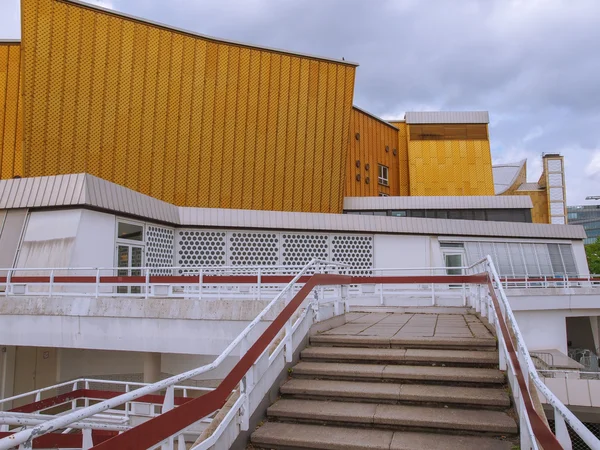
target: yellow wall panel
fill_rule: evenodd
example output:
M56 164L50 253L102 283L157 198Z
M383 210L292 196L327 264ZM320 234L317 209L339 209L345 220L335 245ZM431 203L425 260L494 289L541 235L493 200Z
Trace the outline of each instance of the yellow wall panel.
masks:
M7 139L3 123L2 178L13 174L12 165L23 165L22 176L35 176L86 172L174 204L189 206L335 212L341 212L355 67L350 64L245 46L177 31L88 6L61 0L22 0L23 94L24 132L13 130ZM9 156L4 151L6 141L24 135L24 157ZM6 104L7 78L0 67L0 88L6 87L0 99ZM8 50L1 49L0 65L8 67ZM13 98L19 103L18 85ZM12 113L17 124L18 108Z
M401 121L392 121L390 123L398 128L398 161L399 183L400 183L399 190L399 196L406 196L410 195L410 191L409 187L410 183L409 177L408 156L408 146L407 127L405 122Z
M410 185L409 193L413 196L435 196L494 195L494 190L491 163L491 154L488 140L410 140L410 124L408 130L408 166Z
M19 42L2 42L0 46L0 178L12 178L16 176L23 176L22 139L22 118L21 48Z
M345 196L378 196L381 192L393 196L400 195L400 152L398 148L398 130L392 126L356 108L353 108L350 129L348 137L349 143L349 151L346 166ZM388 167L388 186L378 184L378 164ZM357 168L357 161L361 163Z

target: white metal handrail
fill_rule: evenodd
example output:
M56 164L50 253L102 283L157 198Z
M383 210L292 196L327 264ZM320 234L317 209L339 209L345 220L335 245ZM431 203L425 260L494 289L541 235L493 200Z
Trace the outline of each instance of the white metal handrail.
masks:
M515 348L527 385L533 382L538 392L542 393L548 402L554 409L555 414L556 438L565 449L571 448L571 440L566 425L567 423L571 428L587 445L596 450L600 449L600 441L552 392L540 377L528 350L524 339L505 293L502 283L494 265L492 258L488 255L481 263L485 263L488 272L497 289L501 312L507 324L511 327L515 341ZM512 382L513 394L516 387L519 391L517 396L519 401L517 406L521 423L521 448L539 448L531 427L531 423L525 411L522 396L529 394L520 392L517 382ZM479 307L485 315L489 315L497 327L500 350L507 354L506 343L503 335L498 328L497 322L494 318L493 309L489 296L486 300L485 310ZM514 375L515 368L509 358L505 356L504 363L508 362ZM529 436L525 435L523 428L527 430Z
M6 404L19 399L34 396L36 402L41 400L41 394L58 389L62 387L69 387L73 390L78 389L79 385L83 383L83 387L90 383L109 384L120 386L124 386L126 391L128 391L130 387L139 387L151 385L151 383L136 382L130 381L111 380L88 378L79 378L77 379L64 382L16 395L0 399L0 405ZM182 385L174 386L174 390L183 390L186 397L186 391L211 391L215 388Z
M0 450L8 450L20 444L25 448L32 448L32 440L40 436L67 427L74 422L79 422L107 410L112 409L143 396L162 390L167 390L163 412L173 407L172 400L175 385L191 378L216 369L231 353L239 344L249 348L248 335L280 300L284 300L287 294L304 274L312 268L318 270L322 267L340 267L345 265L314 259L313 258L285 287L229 345L212 363L191 370L121 395L52 419L29 429L23 430L0 440ZM167 403L169 396L171 399L170 404Z

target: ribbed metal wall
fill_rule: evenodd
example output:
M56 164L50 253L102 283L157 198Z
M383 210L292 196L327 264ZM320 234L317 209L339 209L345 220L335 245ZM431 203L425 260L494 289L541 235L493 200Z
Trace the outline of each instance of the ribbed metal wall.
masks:
M408 159L408 140L406 123L402 121L395 122L389 122L398 129L397 143L399 163L398 169L399 171L399 196L410 196L410 185Z
M354 65L223 42L170 29L73 3L55 0L22 0L23 27L22 31L25 54L25 177L86 172L177 205L270 210L340 212L341 208L355 69Z
M352 108L348 154L346 165L346 179L345 196L378 196L380 192L395 196L400 195L399 182L399 156L397 147L398 141L398 130L394 127L357 108ZM384 186L378 184L378 163L388 167L389 186Z
M494 195L494 190L489 140L410 140L410 126L409 124L408 157L410 188L410 195L418 196L427 195Z
M20 55L21 55L20 42L6 42L0 41L0 178L11 178L15 176L23 176L22 139L22 117Z

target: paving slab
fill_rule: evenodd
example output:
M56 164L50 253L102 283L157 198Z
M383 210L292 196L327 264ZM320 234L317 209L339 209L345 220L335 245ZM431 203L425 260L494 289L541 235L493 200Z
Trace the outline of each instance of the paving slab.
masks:
M417 348L409 348L405 350L404 360L412 362L427 362L450 363L473 364L498 364L498 352L493 351L489 352L482 352L471 350L444 350ZM401 350L393 348L389 350Z
M334 363L301 361L293 367L292 372L293 376L338 378L347 379L373 379L447 382L458 383L483 383L500 384L505 382L504 375L501 371L494 369L463 367L457 367L393 365L350 363Z
M514 420L504 412L497 411L415 406L411 405L397 405L383 404L293 399L280 399L267 409L267 416L280 419L319 421L366 425L373 424L393 427L408 427L429 428L437 430L459 430L473 432L509 434L517 434L517 426Z
M308 347L300 353L303 360L332 360L375 361L398 362L403 361L407 350L403 349L377 348L332 347Z
M357 424L373 424L375 412L379 405L372 403L355 403L327 401L292 399L280 399L267 409L267 416L282 419L291 419L345 422Z
M415 403L434 403L470 405L484 407L510 407L510 398L503 388L479 388L435 385L405 384L358 381L323 380L304 379L292 378L281 387L281 394L286 395L294 395L308 397L321 397L333 399L355 399L374 402L381 401L394 403L401 401Z
M307 362L302 361L293 367L292 372L293 376L299 375L303 376L341 378L353 378L381 379L385 365L371 364L334 363Z
M318 334L311 337L310 340L311 344L321 344L339 346L361 346L385 348L390 348L390 338L386 337L370 336L359 336L349 335L347 336L339 335Z
M399 400L403 401L436 403L504 407L508 408L510 405L510 399L507 392L501 387L497 388L487 388L437 385L403 384L400 387Z
M383 379L396 380L416 380L446 382L485 383L502 384L505 380L504 374L501 371L494 369L463 367L442 367L399 365L388 365L384 367L382 375Z
M431 433L395 432L389 450L413 450L417 449L438 450L509 450L515 447L511 442L497 439L483 437L452 435L447 435Z
M439 429L458 430L487 433L512 434L517 434L517 426L514 420L504 412L485 410L474 410L454 408L424 407L420 406L378 404L376 409L374 420L375 424ZM331 407L332 414L336 408Z
M409 338L397 335L389 339L390 345L393 347L405 347L409 346L414 347L433 348L463 347L481 350L487 349L492 350L496 348L496 340L492 338L465 338L435 337Z
M344 450L388 450L395 432L384 430L375 430L345 427L333 427L316 425L269 422L254 431L251 440L254 445L270 449L279 447L288 448Z
M374 382L342 381L338 380L324 380L298 379L292 378L285 383L280 389L282 394L287 395L296 395L311 396L333 398L347 398L369 400L371 401L382 400L393 402L400 400L401 384Z

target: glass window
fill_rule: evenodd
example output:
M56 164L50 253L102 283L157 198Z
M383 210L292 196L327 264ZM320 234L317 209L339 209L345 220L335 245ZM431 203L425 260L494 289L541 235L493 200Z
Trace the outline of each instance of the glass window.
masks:
M445 265L447 269L446 271L448 275L462 275L462 271L461 267L463 266L462 259L462 254L445 254Z
M424 211L422 210L414 210L410 211L410 217L420 217L420 218L424 217Z
M387 212L385 211L375 211L374 210L373 215L378 216L387 216Z
M143 241L143 227L144 226L125 222L118 222L118 231L117 238L120 239L130 240L137 241Z
M380 164L378 166L378 183L385 186L388 186L389 182L388 177L388 167Z
M383 192L379 192L378 196L379 195L381 197L389 197L389 194Z
M437 213L437 218L446 219L448 218L448 211L446 210L438 210Z
M405 217L407 216L407 212L405 211L391 211L391 215L395 217Z

